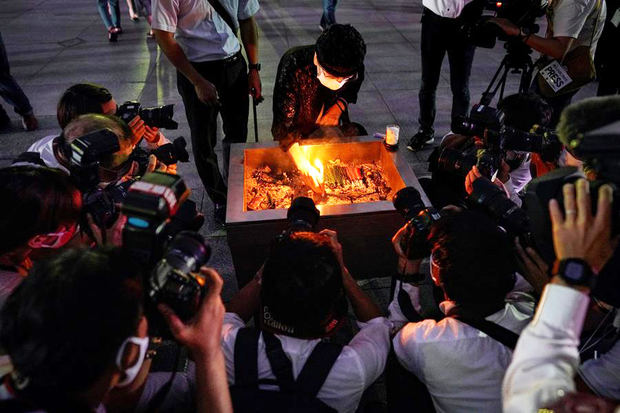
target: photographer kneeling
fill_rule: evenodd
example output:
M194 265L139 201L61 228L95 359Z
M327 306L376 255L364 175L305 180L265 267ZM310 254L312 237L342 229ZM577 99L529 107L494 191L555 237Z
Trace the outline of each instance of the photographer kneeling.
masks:
M603 31L606 15L606 6L604 0L551 0L547 9L547 30L546 37L542 37L535 34L526 32L521 28L507 19L501 18L491 18L491 22L496 24L509 36L517 37L526 45L539 52L549 60L554 59L562 65L569 66L569 73L575 66L575 74L579 70L588 72L593 66L593 61L598 41ZM553 117L549 126L555 126L564 107L568 105L574 95L578 92L580 85L574 85L582 79L573 79L575 83L568 82L556 92L550 91L543 92L538 81L539 75L534 81L533 90L545 98L553 108ZM557 72L553 78L562 77Z
M532 289L515 271L510 239L491 219L481 213L465 210L443 209L441 218L432 225L429 238L431 243L430 269L432 280L442 291L445 297L439 308L447 316L440 321L418 318L409 320L393 339L394 350L400 364L419 379L429 390L436 412L501 412L501 381L511 359L512 349L521 330L527 325L534 311L535 301L527 292ZM414 283L401 285L409 295L413 309L421 313L420 286ZM396 324L408 319L402 313L397 295L390 305L390 318ZM418 272L421 260L408 260L409 271ZM393 242L398 246L405 231L401 229ZM401 249L396 248L402 259L406 259ZM397 284L396 292L402 287Z
M131 386L134 380L143 380L149 364L145 359L149 343L147 320L143 313L143 300L140 272L131 266L127 255L116 249L70 250L51 260L35 265L30 274L10 297L1 313L0 343L9 353L14 370L2 379L0 387L0 411L57 411L104 412L103 402L113 388ZM161 308L177 341L187 346L196 364L197 412L232 412L225 379L224 360L219 341L221 325L224 309L220 297L222 281L215 271L203 268L202 273L206 277L207 292L194 319L186 325L167 307Z
M390 324L373 301L361 290L344 265L342 258L342 249L334 231L324 230L320 233L299 232L283 235L275 242L262 270L257 277L243 288L228 305L224 321L222 341L227 363L227 369L235 411L242 412L294 411L303 407L305 411L327 411L354 412L359 404L362 394L383 372L389 348L389 334ZM349 298L361 329L345 347L325 341L345 322ZM245 324L258 310L261 329L246 328Z

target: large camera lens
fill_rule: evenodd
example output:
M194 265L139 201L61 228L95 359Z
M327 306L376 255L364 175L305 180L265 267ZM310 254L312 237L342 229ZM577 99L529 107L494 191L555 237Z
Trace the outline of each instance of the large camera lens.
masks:
M289 232L302 231L314 231L318 223L320 217L320 213L312 199L307 197L297 197L292 202L287 212L287 218L289 222Z
M412 187L405 187L397 192L394 196L393 200L393 204L396 210L408 220L410 220L417 216L420 212L426 208L418 190Z
M142 108L139 113L140 116L144 121L146 125L153 127L168 129L178 129L178 123L173 120L174 108L174 104L169 104L158 107Z
M475 153L464 153L460 151L448 148L446 148L441 151L437 161L438 169L447 172L455 172L465 177L469 172L473 166L477 164L478 160Z
M471 203L482 207L509 233L513 235L520 235L529 232L529 219L525 212L509 199L508 199L503 191L487 179L479 178L472 183L473 190L468 199Z

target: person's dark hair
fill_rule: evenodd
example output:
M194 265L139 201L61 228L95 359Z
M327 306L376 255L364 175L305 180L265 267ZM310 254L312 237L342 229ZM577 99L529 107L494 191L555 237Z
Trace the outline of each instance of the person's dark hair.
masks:
M434 263L440 267L439 275L441 286L448 298L464 308L478 315L486 316L502 308L506 294L515 286L514 263L509 237L488 217L480 212L465 210L442 217L432 228L430 238L432 245L432 256Z
M120 249L100 248L94 249L68 250L49 260L38 262L7 300L0 315L0 343L10 356L15 371L18 376L29 381L22 395L42 406L58 403L88 389L115 364L115 358L122 343L128 336L134 336L142 313L142 291L139 273L125 254Z
M332 75L343 77L350 76L356 73L362 68L366 51L366 45L360 33L351 25L334 24L324 31L322 33L317 40L315 48L319 64Z
M29 166L14 166L0 169L0 234L0 255L10 252L19 247L24 245L35 235L54 232L64 223L73 223L79 219L81 207L81 194L72 183L67 175L58 170L48 168Z
M289 326L293 326L298 331L316 331L334 312L344 294L341 268L326 236L307 232L298 232L286 237L275 243L265 263L262 276L261 301L263 307L267 307L274 319Z
M520 93L504 97L498 104L498 108L504 112L505 116L504 121L505 125L511 127L528 132L534 125L545 126L549 126L553 111L550 105L542 98L538 95L533 93Z
M64 129L69 122L81 115L89 113L102 113L102 105L112 99L112 95L105 87L90 83L81 83L72 86L65 91L61 97L57 106L57 119L60 127Z

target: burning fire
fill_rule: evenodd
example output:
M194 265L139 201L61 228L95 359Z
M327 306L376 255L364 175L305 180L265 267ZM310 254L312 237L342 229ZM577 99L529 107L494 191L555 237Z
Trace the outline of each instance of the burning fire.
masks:
M324 184L324 165L317 157L311 163L309 151L309 147L305 146L303 147L298 144L300 143L294 143L289 150L289 151L299 171L304 175L311 178L312 182L308 181L311 185L312 190L318 193L325 193Z

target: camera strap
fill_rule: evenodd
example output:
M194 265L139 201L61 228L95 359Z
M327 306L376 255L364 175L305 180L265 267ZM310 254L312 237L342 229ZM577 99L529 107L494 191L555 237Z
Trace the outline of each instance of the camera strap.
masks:
M234 22L233 18L230 14L218 0L207 0L214 10L225 22L229 27L235 36L237 36L237 28Z
M486 319L463 314L463 311L457 307L449 312L448 316L466 324L484 333L512 350L516 347L517 342L519 338L519 335L508 329L500 325L487 320Z

